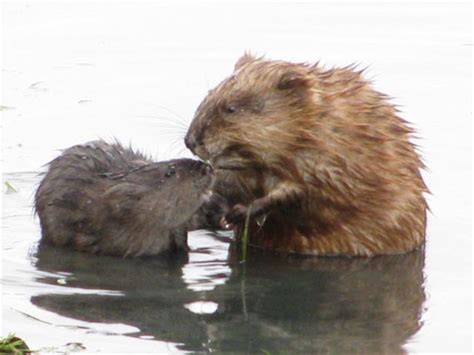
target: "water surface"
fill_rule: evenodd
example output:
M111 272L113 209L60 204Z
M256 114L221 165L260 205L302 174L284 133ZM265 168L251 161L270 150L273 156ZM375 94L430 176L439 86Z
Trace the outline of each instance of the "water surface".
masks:
M358 353L435 352L469 352L471 348L471 289L472 135L471 131L472 51L470 4L353 4L169 5L143 4L100 5L89 3L72 5L9 3L4 10L3 153L3 180L15 189L3 185L2 238L2 334L13 332L25 339L31 348L64 347L71 342L90 351L125 352L180 352L193 351ZM38 245L40 230L32 209L32 199L43 164L58 154L58 149L101 137L130 142L159 160L188 155L181 140L196 107L209 89L230 73L234 62L247 49L271 58L298 61L318 61L329 65L370 64L367 74L378 90L388 93L401 108L403 117L417 127L419 148L429 169L423 174L433 194L427 196L431 208L425 249L405 255L364 259L288 257L252 251L246 264L241 263L231 234L196 231L189 235L191 250L186 260L153 259L131 260L92 256Z

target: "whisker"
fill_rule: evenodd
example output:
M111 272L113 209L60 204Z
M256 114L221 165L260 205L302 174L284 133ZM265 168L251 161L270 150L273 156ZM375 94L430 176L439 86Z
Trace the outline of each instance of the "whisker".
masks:
M144 118L156 120L161 121L165 123L169 124L172 126L181 128L186 130L188 129L188 125L182 122L178 121L172 118L164 116L135 116L139 118Z
M166 156L170 155L172 153L177 149L181 149L183 152L185 148L184 146L183 148L184 144L182 139L176 139L170 144L166 150L162 152L162 159ZM179 146L182 145L181 147Z
M180 115L176 112L164 106L158 105L153 105L159 109L161 109L175 116L179 121L181 123L184 125L188 126L189 124L189 120Z
M155 129L157 129L156 130L158 134L165 133L170 134L174 134L184 139L186 132L184 132L180 130L169 129L165 127L154 126L153 125L149 126L146 126Z

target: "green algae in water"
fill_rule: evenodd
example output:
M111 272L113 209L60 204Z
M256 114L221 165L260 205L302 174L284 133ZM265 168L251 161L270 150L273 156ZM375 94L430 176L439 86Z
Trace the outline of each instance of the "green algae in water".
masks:
M7 190L6 191L7 194L16 193L18 193L19 190L10 182L9 181L5 181L5 185Z
M31 351L24 341L21 339L12 334L10 334L6 337L0 337L0 353L15 354L29 354L32 352Z
M0 111L14 110L16 108L14 107L6 106L2 105L0 105Z

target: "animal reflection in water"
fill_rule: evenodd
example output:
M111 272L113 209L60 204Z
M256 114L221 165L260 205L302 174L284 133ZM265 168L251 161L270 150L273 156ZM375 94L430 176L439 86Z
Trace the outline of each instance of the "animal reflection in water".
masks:
M425 297L423 283L424 249L398 256L382 256L370 259L288 257L251 252L245 265L238 262L235 249L230 248L229 265L233 270L228 281L210 291L192 291L182 279L182 267L187 260L175 261L163 258L128 260L94 256L43 246L38 251L36 265L37 269L51 273L71 273L67 286L74 288L118 290L123 296L92 294L45 294L32 297L32 302L37 306L64 316L90 322L121 323L137 327L140 331L129 336L151 335L157 340L179 343L180 349L192 351L220 351L253 352L270 351L352 353L404 353L403 346L421 327L420 318ZM184 306L202 300L219 304L213 314L195 314ZM56 284L56 278L46 275L40 282ZM198 273L200 266L197 262L194 267Z

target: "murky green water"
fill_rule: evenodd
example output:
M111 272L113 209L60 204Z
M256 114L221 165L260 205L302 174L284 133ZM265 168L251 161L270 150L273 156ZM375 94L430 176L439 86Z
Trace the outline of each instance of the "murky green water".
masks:
M146 352L225 351L241 353L332 353L469 352L471 348L472 272L472 207L471 58L472 49L470 4L352 5L305 4L217 5L97 5L11 4L5 7L3 125L3 182L2 199L2 335L13 331L35 349L79 350L113 352ZM101 137L117 137L161 159L187 155L181 140L194 111L207 90L228 74L237 58L246 48L273 58L301 61L321 60L329 65L370 64L369 74L378 89L396 97L395 102L402 105L403 116L418 128L420 149L429 169L423 174L433 194L429 196L430 210L426 249L405 255L364 259L287 257L251 251L247 263L241 264L230 235L199 231L189 234L190 251L188 260L150 259L130 260L86 255L59 249L38 247L40 232L37 218L33 215L32 200L42 165L58 154L58 149Z

